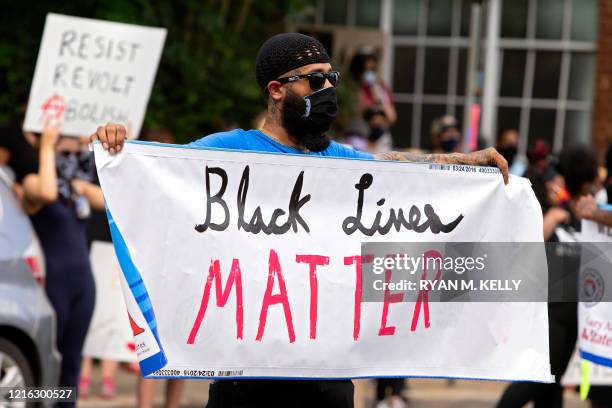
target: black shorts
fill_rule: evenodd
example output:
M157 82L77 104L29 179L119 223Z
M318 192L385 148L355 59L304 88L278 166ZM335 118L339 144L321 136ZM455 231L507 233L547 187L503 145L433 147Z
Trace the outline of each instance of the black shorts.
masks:
M354 384L349 380L219 380L213 382L210 387L207 408L258 408L291 407L304 408L308 407L327 408L354 408Z

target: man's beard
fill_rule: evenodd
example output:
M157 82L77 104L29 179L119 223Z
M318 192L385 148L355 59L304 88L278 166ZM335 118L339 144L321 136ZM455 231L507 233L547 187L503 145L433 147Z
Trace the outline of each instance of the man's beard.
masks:
M281 116L282 126L295 141L303 147L312 152L319 152L324 150L330 145L330 139L324 132L320 133L312 128L312 126L307 119L302 117L306 108L306 104L304 100L291 91L287 90L282 109Z

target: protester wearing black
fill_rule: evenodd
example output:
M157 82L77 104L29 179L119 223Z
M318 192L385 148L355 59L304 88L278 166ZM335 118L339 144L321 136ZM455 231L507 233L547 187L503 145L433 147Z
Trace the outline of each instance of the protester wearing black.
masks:
M497 405L498 408L521 408L530 401L534 401L534 408L559 408L563 406L563 388L560 383L574 351L578 331L577 302L578 292L577 287L580 264L580 247L577 235L580 231L580 220L576 217L574 209L576 203L581 196L593 193L597 176L596 158L594 152L584 145L567 146L560 154L557 169L565 179L565 184L571 200L565 204L565 210L569 212L569 221L559 225L549 241L557 244L547 246L547 256L549 280L549 296L548 311L551 372L555 377L555 382L550 384L527 382L514 382L505 391ZM541 203L543 208L548 207L551 203Z
M65 139L59 138L59 128L55 125L46 127L38 141L38 171L24 175L22 203L32 222L44 252L46 269L45 286L47 295L56 313L56 337L57 347L62 356L59 387L77 387L82 357L82 349L94 308L95 298L95 285L90 266L86 234L86 226L91 206L102 207L103 200L100 188L90 183L95 169L91 152L81 150L79 139L69 138ZM74 406L73 402L61 406Z

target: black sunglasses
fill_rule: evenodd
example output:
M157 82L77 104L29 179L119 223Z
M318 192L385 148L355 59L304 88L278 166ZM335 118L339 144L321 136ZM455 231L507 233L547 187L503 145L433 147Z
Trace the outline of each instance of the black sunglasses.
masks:
M300 79L304 78L308 79L310 88L314 91L321 90L324 86L326 78L330 82L332 86L336 87L340 80L340 73L337 71L331 71L327 73L319 72L315 72L308 74L295 75L287 77L281 77L274 80L281 83L285 83L294 82Z

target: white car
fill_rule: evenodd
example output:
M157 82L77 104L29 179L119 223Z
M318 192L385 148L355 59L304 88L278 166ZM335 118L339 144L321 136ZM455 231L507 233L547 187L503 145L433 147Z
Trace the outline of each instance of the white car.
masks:
M8 388L37 387L56 387L58 383L61 357L55 346L56 328L55 314L44 290L44 259L41 247L28 217L22 210L12 190L13 180L11 170L0 165L0 391L0 407L27 406L22 402L7 403L5 393Z

